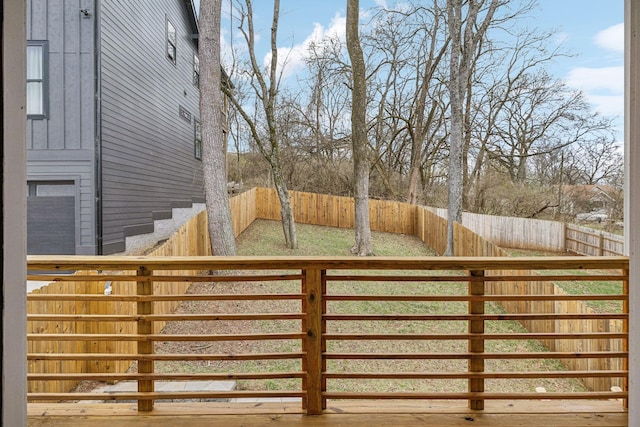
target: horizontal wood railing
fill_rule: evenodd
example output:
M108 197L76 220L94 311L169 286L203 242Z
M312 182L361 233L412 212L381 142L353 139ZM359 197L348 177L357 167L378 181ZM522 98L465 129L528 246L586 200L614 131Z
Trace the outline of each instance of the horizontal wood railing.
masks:
M29 401L136 400L140 411L153 410L155 400L181 399L299 398L306 414L319 414L331 399L364 399L467 400L471 409L483 409L485 399L627 399L628 259L623 257L492 258L306 257L130 257L28 256L29 279L76 284L72 293L29 293L28 337ZM577 295L503 293L516 278L521 288L544 280L617 284L620 292ZM55 382L120 381L136 381L138 390L119 393L57 392L47 385ZM619 311L553 314L537 310L536 305L583 301L619 301ZM157 389L158 381L206 381L236 381L237 388L225 391L196 390L168 391ZM620 388L587 391L578 380L588 378L614 379ZM175 284L194 283L188 294L170 290ZM165 312L164 301L182 302L177 312ZM537 323L546 323L545 333L521 327ZM578 342L582 351L564 350L564 342ZM513 303L518 309L507 313L499 303ZM127 372L115 370L115 362L128 364ZM91 310L107 300L109 309ZM549 277L530 274L532 270L547 272ZM575 370L560 361L576 361ZM546 394L535 392L538 385L545 387ZM76 276L59 272L77 271Z

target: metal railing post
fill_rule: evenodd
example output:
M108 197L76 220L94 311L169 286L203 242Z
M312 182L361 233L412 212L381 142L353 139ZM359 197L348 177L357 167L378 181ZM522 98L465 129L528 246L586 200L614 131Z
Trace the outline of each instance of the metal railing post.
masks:
M149 296L153 295L153 283L149 278L151 271L143 266L138 268L137 273L141 280L136 282L137 289L136 290L138 296ZM137 319L137 335L148 335L153 334L153 322L146 320ZM154 353L154 341L137 341L137 355L146 355ZM138 373L143 374L150 374L154 373L154 360L148 360L138 359ZM137 301L137 316L153 314L153 301ZM138 392L154 392L154 380L138 380ZM149 411L153 410L154 404L154 399L138 399L138 411Z
M469 361L468 371L471 373L480 373L484 372L484 359L472 356L475 353L484 353L485 342L483 338L474 338L469 340L468 345L468 351L472 354ZM484 271L481 270L477 271L469 271L472 278L469 283L469 296L485 296L485 282L481 279L473 279L485 277ZM468 381L468 391L472 393L484 393L484 378L470 378ZM485 305L484 301L469 301L469 314L474 315L485 315ZM469 320L468 328L470 334L484 334L484 320ZM469 400L469 408L476 410L484 410L484 399L475 399L473 398Z

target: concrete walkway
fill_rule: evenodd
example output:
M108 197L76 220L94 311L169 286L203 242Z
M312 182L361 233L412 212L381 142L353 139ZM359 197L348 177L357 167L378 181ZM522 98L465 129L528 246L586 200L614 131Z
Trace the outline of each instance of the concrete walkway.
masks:
M237 385L235 381L155 381L155 391L160 393L165 392L169 393L180 392L225 392L234 391ZM295 402L299 402L301 398L235 398L233 399L175 399L163 400L163 402L197 401L201 402L212 401L221 401L235 403L249 403L272 402L278 403ZM137 392L137 383L134 381L123 381L112 385L106 385L92 390L92 393L116 393ZM113 401L97 400L82 401L82 403L113 403Z
M155 381L154 385L156 392L160 393L164 392L168 393L189 392L226 392L236 390L236 381ZM111 385L106 385L92 390L92 393L124 393L137 392L137 382L133 381L124 381ZM229 399L187 399L184 401L229 401ZM183 401L179 399L170 399L164 401L169 402ZM106 402L98 399L95 401L85 401L89 403Z

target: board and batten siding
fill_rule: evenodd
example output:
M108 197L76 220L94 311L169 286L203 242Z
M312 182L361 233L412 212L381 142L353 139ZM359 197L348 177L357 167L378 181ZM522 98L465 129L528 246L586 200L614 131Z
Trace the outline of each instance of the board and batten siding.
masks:
M48 116L43 119L28 119L27 124L27 181L74 181L78 189L76 199L76 254L96 254L95 221L95 113L95 4L94 0L28 0L26 12L27 40L48 42L48 66L45 70L48 80ZM86 15L80 12L82 8L90 12Z
M188 207L191 203L204 201L204 193L201 161L194 157L194 120L199 118L199 90L193 83L193 56L198 47L192 37L194 30L190 16L191 12L185 0L102 0L101 6L100 44L101 58L102 211L103 254L125 251L125 240L128 235L152 232L154 217L165 215L174 207ZM166 56L166 21L168 17L177 32L177 60L175 66ZM178 114L181 107L191 115L189 122Z

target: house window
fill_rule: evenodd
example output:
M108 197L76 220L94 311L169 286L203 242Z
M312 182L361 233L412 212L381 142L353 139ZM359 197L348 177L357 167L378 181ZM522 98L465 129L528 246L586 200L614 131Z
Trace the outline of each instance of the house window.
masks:
M46 119L48 111L48 89L47 80L48 58L48 41L27 41L27 67L26 96L27 114L29 119Z
M194 154L195 158L201 160L202 158L202 140L201 125L199 120L194 120Z
M193 83L198 89L200 86L200 70L199 59L198 55L194 52L193 61Z
M166 41L167 57L175 66L177 55L177 36L175 27L167 17L166 20Z

